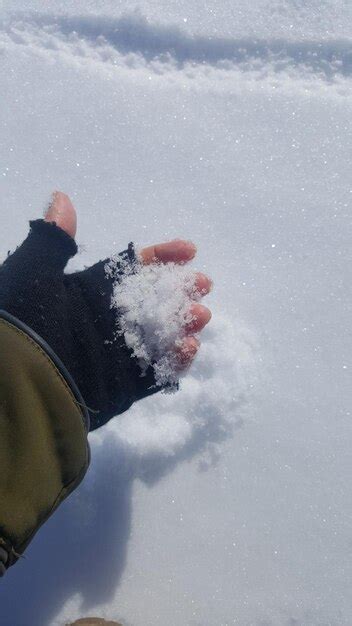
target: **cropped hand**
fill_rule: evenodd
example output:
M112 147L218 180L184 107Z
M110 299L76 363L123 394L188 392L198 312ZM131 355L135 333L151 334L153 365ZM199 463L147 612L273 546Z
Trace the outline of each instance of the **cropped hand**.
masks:
M145 247L140 252L140 259L145 266L154 263L167 263L172 262L182 264L186 263L193 259L196 253L196 246L191 242L182 239ZM174 346L179 358L180 370L188 367L199 349L200 341L193 335L200 332L211 319L211 312L206 306L194 302L189 312L192 321L186 327L186 336L180 345ZM77 219L76 212L68 196L61 192L55 192L51 203L45 217L45 221L54 222L74 239L76 234L77 226ZM198 272L195 279L196 291L204 296L211 290L212 282L207 276Z
M27 325L41 337L61 360L75 382L87 406L91 411L91 430L100 427L112 417L129 408L133 402L161 390L156 385L152 366L142 377L137 360L126 346L123 337L115 337L116 313L111 308L111 300L114 286L112 279L108 280L105 269L108 259L82 271L65 275L64 269L69 259L77 253L77 247L74 239L76 232L76 212L67 195L56 191L44 219L31 222L31 232L21 246L7 258L0 270L0 307ZM195 337L212 317L209 309L195 301L191 306L190 322L185 326L185 337L174 346L180 371L189 366L199 347L199 340ZM177 240L144 248L139 253L139 261L144 264L173 262L183 264L193 259L197 249L191 242ZM196 276L197 291L204 295L210 291L211 280L199 272ZM130 248L121 254L121 262L133 261L135 252Z

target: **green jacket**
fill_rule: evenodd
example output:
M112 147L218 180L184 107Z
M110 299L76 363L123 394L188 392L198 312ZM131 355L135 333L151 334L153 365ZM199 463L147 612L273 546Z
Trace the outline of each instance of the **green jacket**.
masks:
M89 419L82 397L64 366L44 341L20 321L5 312L0 310L0 344L1 348L0 371L0 543L10 555L7 567L15 563L39 528L60 504L80 483L88 469L90 454L87 438Z

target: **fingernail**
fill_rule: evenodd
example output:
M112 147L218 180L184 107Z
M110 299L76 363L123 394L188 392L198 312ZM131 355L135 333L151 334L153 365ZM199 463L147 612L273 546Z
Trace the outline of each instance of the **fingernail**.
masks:
M186 242L193 250L195 254L197 250L197 246L190 240L187 240Z
M174 238L176 239L171 240L171 242L180 242L187 245L187 246L191 247L194 252L198 251L197 250L197 246L196 246L193 241L179 238Z

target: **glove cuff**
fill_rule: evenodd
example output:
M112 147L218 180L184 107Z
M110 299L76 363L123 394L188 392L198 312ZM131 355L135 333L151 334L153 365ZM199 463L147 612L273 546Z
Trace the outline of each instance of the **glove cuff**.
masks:
M41 258L54 269L63 271L69 259L77 254L78 248L73 238L62 229L57 226L55 222L48 222L42 219L38 219L29 221L30 227L30 232L28 237L24 244L32 255L32 258Z

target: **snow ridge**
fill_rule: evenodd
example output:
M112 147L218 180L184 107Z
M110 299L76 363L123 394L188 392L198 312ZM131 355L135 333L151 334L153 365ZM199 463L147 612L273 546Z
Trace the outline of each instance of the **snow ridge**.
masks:
M269 67L276 74L298 71L315 79L331 82L340 78L344 79L352 77L352 41L347 39L307 40L296 41L280 39L237 39L191 35L176 26L150 23L138 10L114 19L98 16L74 16L34 14L12 16L0 22L0 45L9 42L19 45L27 45L58 52L70 52L74 56L90 56L95 60L117 66L123 61L131 68L135 67L130 55L135 55L143 65L151 66L158 73L172 69L182 70L189 66L201 68L205 66L211 66L223 71L236 68L244 72L257 72Z

